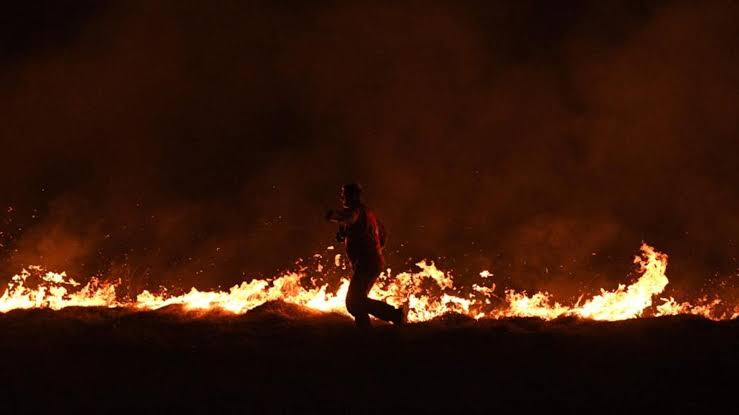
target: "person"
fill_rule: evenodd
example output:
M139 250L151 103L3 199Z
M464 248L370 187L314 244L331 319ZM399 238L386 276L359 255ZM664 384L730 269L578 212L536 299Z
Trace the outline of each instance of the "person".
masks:
M396 324L406 323L407 305L397 308L378 300L368 298L369 292L385 266L383 251L386 236L384 227L371 209L364 205L361 199L362 187L355 183L342 186L340 197L343 208L337 211L329 210L326 215L326 220L340 224L336 237L339 242L344 242L353 273L346 298L346 309L354 317L356 325L362 329L371 328L369 315Z

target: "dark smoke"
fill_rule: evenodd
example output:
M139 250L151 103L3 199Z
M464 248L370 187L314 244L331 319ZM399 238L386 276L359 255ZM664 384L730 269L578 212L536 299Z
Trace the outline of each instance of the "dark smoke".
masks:
M270 275L333 243L333 229L321 222L324 210L335 205L339 184L358 179L390 231L390 266L406 270L411 259L434 258L463 276L490 269L502 285L526 289L543 288L566 295L623 280L642 239L671 255L670 276L675 288L693 292L737 274L738 186L737 150L739 93L739 4L730 1L586 2L551 3L530 1L278 2L48 2L8 5L0 32L0 63L3 232L0 270L5 278L31 263L81 276L96 274L124 277L134 289L161 284L208 287L232 284L248 277ZM723 290L735 289L731 278Z

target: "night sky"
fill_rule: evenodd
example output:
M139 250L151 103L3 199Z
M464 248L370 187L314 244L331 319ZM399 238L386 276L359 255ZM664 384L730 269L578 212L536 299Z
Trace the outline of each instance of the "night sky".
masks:
M389 266L409 270L414 260L430 257L463 278L488 268L502 287L545 290L567 295L625 281L642 240L669 254L671 289L736 293L739 185L739 1L311 1L105 1L16 1L0 13L0 243L0 283L27 265L40 264L83 280L92 274L124 278L134 289L168 286L212 288L278 272L334 243L334 228L323 221L324 211L336 206L340 184L356 180L364 185L366 198L387 226Z

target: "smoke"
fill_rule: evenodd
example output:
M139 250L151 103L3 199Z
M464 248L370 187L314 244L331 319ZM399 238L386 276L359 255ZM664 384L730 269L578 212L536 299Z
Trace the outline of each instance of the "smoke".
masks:
M669 275L674 285L693 291L736 272L736 236L739 232L736 151L739 57L736 47L737 3L668 1L636 6L619 2L578 2L558 6L527 2L316 2L311 5L258 2L129 2L107 4L75 2L76 7L13 5L11 14L25 18L0 32L5 51L0 57L2 180L4 216L0 267L7 276L32 263L80 275L124 276L135 288L153 285L228 285L252 276L269 275L332 243L333 229L322 222L323 211L335 204L340 183L359 180L390 232L388 252L393 268L405 268L410 260L434 257L463 275L490 269L507 287L545 289L567 295L622 280L642 239L671 255Z

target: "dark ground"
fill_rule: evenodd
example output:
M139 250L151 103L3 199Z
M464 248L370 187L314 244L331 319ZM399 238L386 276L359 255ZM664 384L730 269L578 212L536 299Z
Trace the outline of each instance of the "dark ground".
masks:
M695 413L736 406L739 364L739 321L717 322L686 316L607 323L561 320L548 323L533 319L473 322L456 317L400 328L382 325L370 337L357 334L346 318L338 315L315 315L290 305L271 303L240 317L211 315L204 317L185 316L176 309L139 313L124 310L82 309L14 311L0 316L2 371L0 378L0 413L240 413L389 412L486 413L559 409L621 413L625 410L650 409Z

